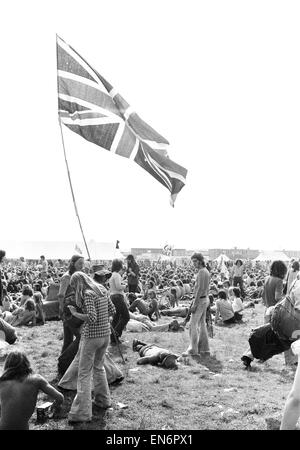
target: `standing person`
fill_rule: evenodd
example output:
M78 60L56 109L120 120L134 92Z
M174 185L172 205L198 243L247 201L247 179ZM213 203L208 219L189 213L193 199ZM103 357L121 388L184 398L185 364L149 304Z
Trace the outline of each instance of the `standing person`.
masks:
M265 279L262 298L264 304L266 309L277 304L283 297L283 280L287 272L287 268L284 262L280 260L272 262L270 269L270 275Z
M290 292L291 287L298 276L299 274L300 266L298 261L294 261L292 264L291 268L288 270L287 277L286 286L286 290L284 290L284 293L289 294Z
M245 293L243 283L244 266L242 261L241 259L237 259L233 267L233 286L235 287L239 286L241 293L241 298L245 299Z
M58 371L61 376L66 370L64 360L70 360L69 356L71 352L75 356L79 347L80 335L80 326L84 323L72 315L68 307L71 304L76 305L75 298L75 292L70 283L71 277L74 273L83 269L84 265L84 257L80 255L72 255L67 272L62 277L60 281L60 286L58 294L59 306L59 316L63 321L63 344L60 356L58 362ZM60 370L64 367L63 371Z
M27 264L26 263L24 257L21 256L20 259L20 267L22 274L26 273Z
M0 268L0 307L1 305L2 307L3 293L3 287L2 276L2 272ZM6 253L4 250L0 250L0 266L1 268L1 265L4 260Z
M200 253L194 253L191 258L194 266L198 271L194 288L194 300L191 307L191 321L189 330L190 336L190 344L187 350L183 355L195 355L199 354L205 356L210 354L207 328L206 323L206 313L209 302L208 292L209 292L210 275L205 265L204 256Z
M126 325L130 319L128 308L126 304L124 296L124 292L126 285L122 281L123 266L123 262L117 258L112 261L112 269L111 267L112 274L109 280L110 292L111 296L111 300L115 307L116 311L112 321L111 325L113 329L114 333L111 337L111 343L116 345L117 341L121 342L120 338L124 329Z
M114 314L115 309L105 289L86 274L82 272L75 272L71 278L70 285L75 291L76 305L82 309L83 313L77 312L75 306L69 305L71 314L84 321L79 348L79 363L77 385L77 393L73 401L68 417L70 422L89 422L92 418L91 382L93 375L94 389L94 402L95 406L105 409L111 407L111 401L109 389L104 366L104 358L109 343L110 327L109 316Z
M38 374L33 374L29 361L25 354L20 352L15 351L9 353L5 360L4 371L0 378L0 393L1 409L0 430L29 430L29 420L33 413L36 405L38 394L41 391L55 399L55 406L60 406L64 400L64 396L52 386L48 382L45 378Z
M128 284L128 288L129 292L133 292L133 293L137 292L138 288L139 276L140 275L139 271L139 267L135 260L133 255L128 255L126 259L127 261L127 270Z
M41 273L41 277L44 281L46 279L48 271L48 262L45 257L46 256L42 255L40 257Z

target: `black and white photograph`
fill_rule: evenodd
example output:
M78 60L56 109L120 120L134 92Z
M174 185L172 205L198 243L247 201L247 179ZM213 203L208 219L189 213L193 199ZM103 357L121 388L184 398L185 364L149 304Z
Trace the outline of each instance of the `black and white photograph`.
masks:
M300 124L300 3L295 0L187 0L88 0L16 1L2 4L1 144L0 287L0 430L59 431L102 431L99 442L106 447L142 448L147 446L192 447L206 431L267 431L300 429L300 244L298 224Z

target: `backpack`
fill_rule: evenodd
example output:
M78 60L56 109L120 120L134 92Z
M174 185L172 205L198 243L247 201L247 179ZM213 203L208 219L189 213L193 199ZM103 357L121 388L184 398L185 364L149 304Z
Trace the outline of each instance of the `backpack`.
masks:
M293 341L297 339L300 334L300 310L294 308L294 301L288 294L285 298L276 304L271 317L271 321L270 321L272 329L280 339L288 340Z

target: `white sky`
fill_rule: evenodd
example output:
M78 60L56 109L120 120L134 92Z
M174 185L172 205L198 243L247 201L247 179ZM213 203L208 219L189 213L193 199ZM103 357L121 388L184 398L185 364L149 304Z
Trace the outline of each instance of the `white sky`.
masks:
M111 154L64 128L65 141L77 203L87 240L106 241L120 240L122 248L171 244L183 248L247 247L261 249L299 249L298 204L300 101L300 1L255 0L249 1L154 0L58 1L45 2L28 0L3 3L1 17L1 122L2 126L0 246L4 240L82 240L74 210L67 177L57 116L56 33L74 48L119 91L138 114L170 142L169 157L188 169L187 184L178 195L174 210L169 204L169 192L145 171L127 159Z

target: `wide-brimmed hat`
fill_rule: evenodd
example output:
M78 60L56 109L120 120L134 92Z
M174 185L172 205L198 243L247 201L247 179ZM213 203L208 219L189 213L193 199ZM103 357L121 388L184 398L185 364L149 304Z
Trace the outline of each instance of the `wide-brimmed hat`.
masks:
M103 270L96 271L94 275L98 276L99 277L103 277L108 278L110 277L112 273L108 270L102 269Z

